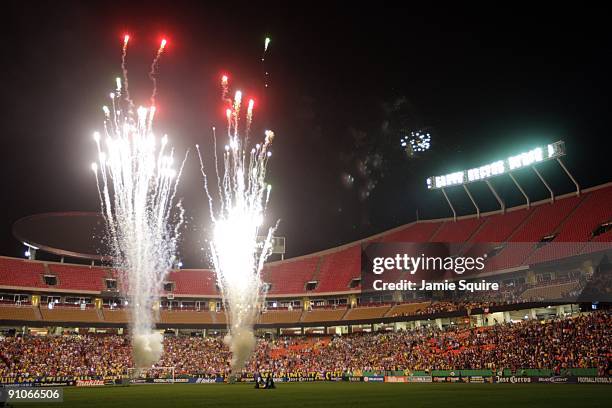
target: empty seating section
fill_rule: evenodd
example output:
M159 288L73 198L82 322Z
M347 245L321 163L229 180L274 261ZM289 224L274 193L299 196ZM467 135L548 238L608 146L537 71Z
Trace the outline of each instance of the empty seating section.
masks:
M43 320L51 322L99 322L100 320L96 309L90 308L83 310L79 308L65 307L67 308L59 307L49 309L46 307L41 307L40 309Z
M0 285L3 286L26 287L34 287L38 288L45 287L42 276L45 272L44 264L41 262L33 262L20 259L0 257Z
M479 231L472 237L471 241L476 242L505 242L514 230L524 221L526 217L530 215L530 210L520 209L513 211L509 211L504 214L497 214L488 216L483 219L485 223Z
M57 284L51 287L61 289L87 291L100 291L105 289L105 279L107 275L106 270L98 267L91 267L76 265L48 263L49 274L57 277Z
M0 306L0 320L5 320L9 321L16 320L31 321L40 320L36 312L34 307L30 306L23 306L19 307L13 306Z
M464 242L470 238L476 230L480 227L483 222L483 219L473 217L471 218L462 219L455 221L446 221L435 235L432 240L436 242L450 242L457 243Z
M347 311L347 308L340 308L336 309L315 309L303 313L302 322L316 322L337 321L341 320L344 315Z
M410 303L398 304L391 307L389 311L385 315L385 317L406 316L414 315L421 311L425 310L431 302L420 302L418 303Z
M346 291L350 289L349 285L352 279L360 277L361 263L361 247L358 245L325 255L321 264L318 276L319 283L314 292L320 293L331 292Z
M358 307L349 310L345 315L343 320L358 320L367 319L382 318L390 310L390 306L386 305L388 306Z
M573 213L567 219L561 226L561 230L555 240L558 242L583 242L589 240L597 226L603 222L612 220L612 188L604 188L589 193Z
M305 292L305 284L313 278L319 259L318 257L310 257L296 260L289 260L268 265L264 267L263 276L264 282L272 284L268 294L284 294L301 293Z
M295 323L299 322L300 318L301 318L302 310L269 310L263 313L259 317L258 322L264 324L271 324L278 323L282 324Z
M160 323L165 324L210 324L214 323L212 313L209 311L182 311L160 310Z
M558 233L553 242L555 245L547 245L536 251L526 260L527 263L532 264L549 261L569 256L575 255L586 249L598 250L597 246L584 244L592 238L592 233L599 224L612 219L612 188L609 187L589 192L582 200L572 213L563 221L558 229Z
M440 226L441 226L442 222L422 222L418 223L414 223L384 235L376 240L382 242L425 242L429 241Z
M554 233L560 224L574 209L580 202L583 198L574 196L559 200L552 204L547 203L532 207L533 214L527 223L524 223L511 237L510 242L539 242L545 236Z
M185 269L183 270L173 271L167 276L166 280L174 283L174 289L173 293L176 295L206 295L213 296L218 295L216 287L216 275L211 271L207 270Z
M569 282L565 283L545 286L539 286L527 289L521 294L521 298L526 301L551 300L558 300L566 297L568 293L578 287L579 283L577 282Z
M548 203L543 204L530 208L532 213L528 221L519 226L511 236L508 241L508 246L496 257L497 259L492 259L491 269L496 268L500 270L523 265L527 259L536 249L536 244L544 237L554 233L560 224L567 216L580 203L581 198L575 196L559 200L552 205Z

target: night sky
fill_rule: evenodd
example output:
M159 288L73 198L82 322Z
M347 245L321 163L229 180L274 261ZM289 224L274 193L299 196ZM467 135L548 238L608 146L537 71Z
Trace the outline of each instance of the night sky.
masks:
M146 102L151 90L147 69L162 36L169 40L159 68L158 133L167 133L179 153L191 149L179 192L189 213L181 253L187 266L205 265L204 237L210 224L194 145L200 143L206 160L211 158L211 126L224 127L224 108L220 98L219 77L228 72L233 87L257 99L253 136L263 138L263 129L272 128L276 134L268 175L273 188L267 220L281 219L279 234L287 237L287 256L295 256L349 242L416 219L450 216L440 191L427 191L424 178L489 163L556 140L565 140L568 152L565 162L584 188L612 181L609 147L611 42L604 10L588 10L523 7L478 9L369 9L349 3L341 6L281 7L271 2L225 9L175 1L162 3L92 2L88 5L55 1L43 6L14 1L3 12L1 180L3 222L0 231L0 255L23 256L23 248L11 235L11 224L23 216L52 211L95 211L100 207L90 163L96 158L91 132L102 129L102 107L120 72L120 50L123 33L132 35L128 57L131 94L137 102ZM400 146L399 139L406 131L422 129L431 133L432 149L411 158ZM558 194L571 191L573 186L554 162L540 166ZM533 200L546 198L547 192L531 172L517 173ZM521 196L506 177L492 181L510 206L521 204ZM482 184L471 188L484 210L496 209L496 201ZM474 211L461 188L449 191L461 215ZM266 61L270 87L265 90L260 60L266 35L272 39Z

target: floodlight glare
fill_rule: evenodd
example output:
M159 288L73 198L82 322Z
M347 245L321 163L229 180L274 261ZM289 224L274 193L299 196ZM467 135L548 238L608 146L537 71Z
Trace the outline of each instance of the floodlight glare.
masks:
M537 163L558 158L565 155L565 145L563 141L558 141L543 147L537 147L529 151L512 156L504 160L501 160L475 168L451 173L444 175L430 177L426 180L428 189L438 189L451 186L465 184L473 182L485 180L498 175L506 174L514 170L531 166Z

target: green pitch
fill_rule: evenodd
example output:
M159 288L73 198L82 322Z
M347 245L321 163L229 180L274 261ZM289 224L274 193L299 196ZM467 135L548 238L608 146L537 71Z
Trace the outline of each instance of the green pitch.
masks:
M277 383L277 390L257 390L246 384L193 384L143 385L126 387L66 388L63 403L52 404L59 407L111 407L115 408L128 407L150 408L165 407L196 407L219 408L242 407L317 407L389 407L473 408L478 407L496 408L511 407L516 408L543 407L608 407L612 397L612 386L602 385L534 384L412 384L356 383L295 383L287 384ZM42 405L19 403L16 407L38 407Z

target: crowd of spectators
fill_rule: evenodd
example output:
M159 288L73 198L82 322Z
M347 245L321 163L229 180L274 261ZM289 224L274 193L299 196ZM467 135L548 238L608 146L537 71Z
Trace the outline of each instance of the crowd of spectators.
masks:
M444 329L423 328L410 331L382 332L319 337L293 336L258 340L255 352L245 368L247 372L263 371L286 372L338 371L349 372L364 370L414 370L487 369L498 370L508 368L514 370L525 368L550 369L559 372L566 368L597 368L600 373L607 371L612 359L612 312L601 311L570 318L561 318L547 321L529 320L486 327L472 328L449 327ZM129 335L96 334L80 335L71 334L58 336L13 336L0 339L0 377L81 376L125 376L132 365ZM214 337L166 335L164 339L164 354L157 367L175 367L175 375L229 374L230 353L221 336Z

